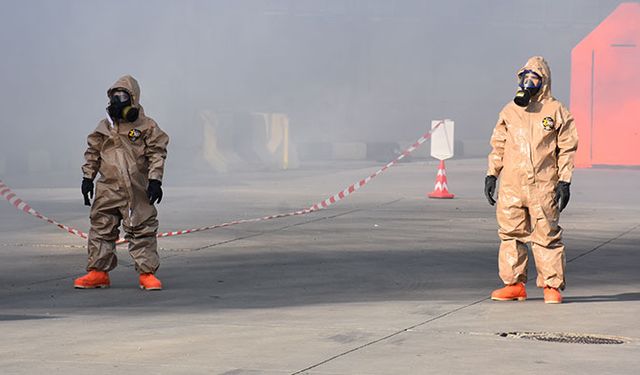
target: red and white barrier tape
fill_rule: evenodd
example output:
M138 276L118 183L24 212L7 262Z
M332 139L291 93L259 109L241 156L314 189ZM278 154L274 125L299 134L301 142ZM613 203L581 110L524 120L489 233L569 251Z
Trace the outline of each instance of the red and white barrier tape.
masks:
M442 123L442 121L426 133L397 157L369 176L351 185L334 195L305 209L287 213L271 215L258 218L244 219L203 227L170 232L159 233L156 237L169 237L226 227L239 224L264 221L272 219L303 215L326 208L342 200L362 187L413 152L424 143L431 138L432 132L436 130ZM25 202L18 198L14 192L0 180L0 196L4 197L9 203L19 210L55 225L71 234L87 239L87 234L79 230L60 223L41 214L33 209ZM124 238L120 238L116 243L118 244L127 242Z
M30 205L18 198L14 192L0 180L0 195L5 199L17 209L40 219L46 221L51 224L55 225L71 234L73 234L85 239L88 238L87 234L79 230L60 223L56 221L45 216L32 208Z

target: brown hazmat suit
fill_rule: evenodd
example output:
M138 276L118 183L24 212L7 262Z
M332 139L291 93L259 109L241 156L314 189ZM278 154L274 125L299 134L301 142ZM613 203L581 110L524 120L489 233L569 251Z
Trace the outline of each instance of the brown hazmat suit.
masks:
M100 173L90 214L91 228L89 233L88 246L89 256L87 270L109 271L116 267L115 242L119 235L119 227L122 222L125 233L125 237L129 242L129 252L135 262L136 270L140 273L154 273L159 267L156 236L158 227L157 212L147 196L148 179L162 180L169 138L158 126L154 120L146 116L140 102L140 88L137 81L129 75L120 78L108 91L108 96L114 89L122 89L128 93L132 99L132 106L139 108L139 117L133 122L115 121L105 118L88 137L88 147L84 155L86 161L82 168L84 177L92 180Z
M527 281L527 265L528 259L526 243L531 242L537 270L537 287L565 288L565 254L562 239L562 229L559 225L559 209L554 199L556 184L560 181L571 182L574 165L573 161L578 142L578 137L572 116L566 107L552 96L550 70L547 63L542 57L537 56L529 59L524 67L518 71L530 70L542 77L542 85L539 92L527 107L521 107L511 102L502 109L491 139L492 150L488 158L488 175L500 176L497 211L497 218L501 243L499 251L499 275L506 285Z

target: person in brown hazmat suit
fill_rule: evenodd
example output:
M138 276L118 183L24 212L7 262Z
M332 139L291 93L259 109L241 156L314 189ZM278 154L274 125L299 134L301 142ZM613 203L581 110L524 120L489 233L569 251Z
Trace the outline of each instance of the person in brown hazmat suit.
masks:
M146 116L140 102L140 86L133 77L126 75L117 80L107 91L109 100L108 115L88 137L88 146L84 155L82 190L86 205L91 205L90 217L91 227L88 240L88 273L74 281L74 288L97 288L110 286L109 272L117 266L115 243L119 236L119 225L123 225L130 253L135 263L135 268L139 275L139 287L148 290L162 290L162 284L154 274L159 266L156 235L158 228L157 212L154 203L160 203L162 196L162 181L169 138L158 126L154 120ZM99 172L100 176L96 184L95 197L92 206L89 199L93 197L93 180Z
M573 118L567 108L551 95L551 76L549 66L543 57L536 56L529 59L524 67L517 72L520 88L514 100L502 109L491 139L492 150L488 157L488 169L485 181L485 194L491 206L496 203L493 197L498 176L500 180L497 202L497 218L501 243L499 250L499 275L506 286L493 292L490 297L494 300L525 300L527 296L525 288L527 277L528 250L525 244L530 241L537 271L537 286L544 289L544 303L562 303L561 291L565 286L565 250L562 240L562 229L559 225L559 214L567 205L570 195L570 186L578 142L578 137Z

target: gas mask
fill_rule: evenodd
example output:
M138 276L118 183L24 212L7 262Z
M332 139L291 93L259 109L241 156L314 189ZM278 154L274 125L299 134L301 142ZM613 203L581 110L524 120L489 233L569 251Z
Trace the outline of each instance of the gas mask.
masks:
M107 107L107 111L110 116L115 120L123 120L127 122L134 122L138 118L139 114L139 110L132 106L132 101L130 95L126 91L120 90L116 90L111 93L109 106Z
M530 70L524 70L519 76L519 81L518 85L520 89L517 92L515 96L514 101L517 105L523 107L527 107L530 102L531 98L537 95L542 85L542 80L540 76L536 73ZM531 74L535 75L538 79L537 85L528 75Z

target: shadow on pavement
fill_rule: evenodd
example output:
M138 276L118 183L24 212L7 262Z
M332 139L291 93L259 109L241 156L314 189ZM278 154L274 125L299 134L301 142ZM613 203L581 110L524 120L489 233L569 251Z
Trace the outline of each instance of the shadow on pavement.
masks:
M494 251L476 252L443 249L438 251L402 250L362 251L293 251L256 254L214 254L200 253L172 259L164 263L158 274L166 287L162 292L152 293L140 291L137 284L137 275L131 267L119 267L111 273L111 288L96 290L76 290L72 288L73 277L62 278L29 286L26 280L14 280L0 289L0 309L19 309L26 312L49 311L53 314L63 314L69 310L89 312L95 309L150 311L199 311L206 310L270 308L321 304L403 300L410 301L456 301L474 299L488 294L496 281Z
M42 315L16 315L4 314L0 314L0 322L5 321L10 321L31 320L52 319L59 318L58 316Z
M153 312L179 311L186 312L265 308L341 303L364 303L382 301L416 301L452 303L475 300L487 296L499 283L496 273L495 249L458 250L455 246L433 250L331 250L317 247L306 251L267 251L263 253L246 253L256 245L249 243L229 250L238 252L225 254L218 251L185 253L181 256L167 259L158 273L166 288L160 293L141 292L137 285L137 275L131 267L118 267L111 275L112 287L105 290L73 290L71 277L29 286L20 282L28 280L12 280L11 285L0 289L0 309L18 309L39 315L43 308L52 314L65 314L68 310L89 312L94 310ZM613 295L565 296L566 303L633 301L640 300L640 292ZM637 279L637 268L629 261L627 266L618 270L617 277L627 281ZM573 288L583 288L604 282L597 277L580 280Z
M565 297L563 302L568 303L577 303L600 302L611 302L634 301L640 301L640 291L635 293L626 293L611 295L579 296L581 297Z

